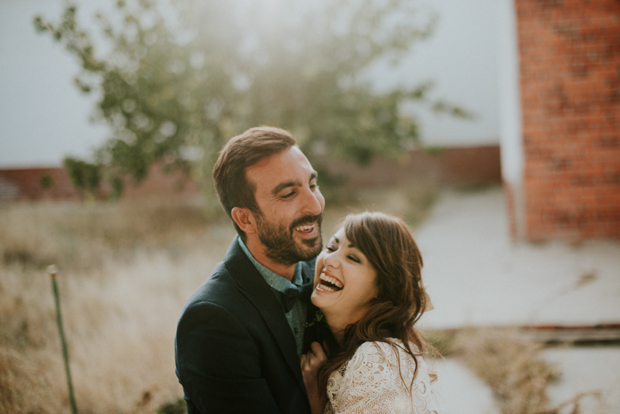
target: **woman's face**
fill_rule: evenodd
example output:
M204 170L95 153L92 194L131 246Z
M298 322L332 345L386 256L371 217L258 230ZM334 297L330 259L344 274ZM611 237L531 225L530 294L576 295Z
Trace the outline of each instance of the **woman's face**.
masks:
M364 254L347 239L343 227L329 240L326 248L317 258L314 284L315 286L311 299L313 304L320 308L323 312L338 315L338 319L343 318L349 324L357 322L363 315L370 300L376 297L378 293L376 282L377 273Z

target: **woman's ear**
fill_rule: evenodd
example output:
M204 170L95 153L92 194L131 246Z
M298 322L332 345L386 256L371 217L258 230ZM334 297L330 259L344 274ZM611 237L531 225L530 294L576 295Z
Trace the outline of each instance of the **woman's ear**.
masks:
M234 207L231 211L231 216L234 221L237 225L243 232L247 234L251 234L256 233L256 222L253 214L248 208L238 207Z

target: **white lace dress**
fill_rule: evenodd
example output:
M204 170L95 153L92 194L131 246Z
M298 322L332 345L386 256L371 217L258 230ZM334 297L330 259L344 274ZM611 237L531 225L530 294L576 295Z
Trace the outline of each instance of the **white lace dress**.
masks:
M389 344L380 342L366 342L360 346L350 360L330 375L327 385L328 400L324 414L438 414L439 412L432 390L427 366L422 357L416 357L419 365L415 380L410 394L409 389L415 368L415 363L412 357L403 350L399 350L398 355ZM393 343L402 347L402 341L392 338Z

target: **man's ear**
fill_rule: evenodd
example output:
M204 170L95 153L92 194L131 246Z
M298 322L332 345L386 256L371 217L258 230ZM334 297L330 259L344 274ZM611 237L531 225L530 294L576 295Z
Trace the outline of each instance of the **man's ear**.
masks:
M247 234L251 234L256 233L256 222L253 214L248 208L238 207L234 207L231 211L231 216L234 221L241 230Z

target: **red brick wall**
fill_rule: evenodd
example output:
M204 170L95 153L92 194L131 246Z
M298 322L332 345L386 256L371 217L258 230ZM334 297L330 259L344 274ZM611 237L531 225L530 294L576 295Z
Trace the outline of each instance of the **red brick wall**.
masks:
M80 200L80 194L73 186L67 171L61 167L49 167L47 168L26 168L0 169L0 202L19 201L59 200ZM187 197L195 195L198 191L192 180L186 175L179 171L166 174L161 166L153 166L149 171L148 177L137 186L131 177L126 178L123 195L123 199L146 199L178 197ZM51 185L47 188L42 187L42 179L46 174L51 178ZM101 193L106 194L109 190L107 183L102 183Z
M19 201L28 200L34 201L48 199L79 199L79 195L71 183L67 171L63 168L48 167L50 168L24 168L4 169L0 170L0 202L19 200ZM45 188L42 184L46 175L50 186Z
M620 237L620 0L516 0L519 52L525 162L523 182L526 237L532 240L555 238L577 239L599 237Z

